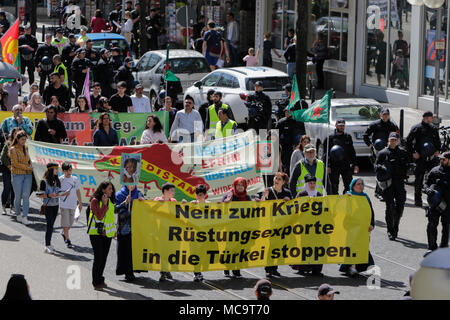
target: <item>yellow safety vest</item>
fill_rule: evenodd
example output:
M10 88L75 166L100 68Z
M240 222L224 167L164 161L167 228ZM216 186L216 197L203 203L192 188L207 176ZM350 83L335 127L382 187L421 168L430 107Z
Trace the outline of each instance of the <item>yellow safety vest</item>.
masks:
M323 161L316 159L317 162L315 176L317 180L316 183L316 188L323 196L324 194L324 182L322 179L324 176L324 165ZM310 173L304 165L302 160L300 161L301 167L301 174L298 179L297 181L296 188L297 193L301 191L305 190L305 176Z
M60 56L62 53L63 48L67 45L68 39L66 37L62 37L62 39L58 41L57 41L56 37L52 42L52 44L56 46L58 48L59 54Z
M59 68L62 68L64 71L64 80L62 84L68 88L69 86L68 77L67 68L63 65L65 64L61 63L59 65L55 67L54 72L60 73L59 72Z
M77 40L76 43L80 45L81 48L84 48L85 44L85 43L88 39L88 37L86 36L82 37L81 35Z
M228 121L222 129L222 122L220 121L216 124L215 139L224 138L232 135L232 130L235 124L236 125L238 124L234 121L230 119Z
M91 212L89 218L88 225L92 217L92 222L91 222L89 231L89 235L99 235L99 234L96 227L96 223L104 223L104 230L106 233L106 237L110 238L114 237L114 236L116 232L116 228L114 212L114 204L109 199L108 204L108 209L105 215L102 220L98 220L91 210ZM100 200L100 209L103 205L103 204Z
M217 113L215 109L215 105L214 104L210 106L209 105L208 111L209 109L209 117L210 125L208 133L211 136L215 134L216 128L217 123L221 121L220 120ZM229 106L225 104L222 104L221 108L228 109L229 107Z

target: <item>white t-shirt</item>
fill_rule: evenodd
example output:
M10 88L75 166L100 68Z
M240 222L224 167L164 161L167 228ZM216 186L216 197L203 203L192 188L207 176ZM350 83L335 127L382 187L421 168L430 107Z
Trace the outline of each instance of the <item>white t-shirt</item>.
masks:
M77 205L77 192L75 192L81 188L79 180L76 176L71 175L71 177L67 179L64 175L60 175L59 179L61 183L61 189L62 191L66 191L70 190L70 192L69 196L65 197L60 197L59 206L60 208L69 209L76 209Z
M133 108L133 113L148 113L152 112L152 108L151 107L149 98L143 95L140 99L136 95L132 95L131 97Z
M250 67L255 66L257 65L258 61L256 58L256 56L247 55L243 58L243 62L244 61L246 62L246 66Z

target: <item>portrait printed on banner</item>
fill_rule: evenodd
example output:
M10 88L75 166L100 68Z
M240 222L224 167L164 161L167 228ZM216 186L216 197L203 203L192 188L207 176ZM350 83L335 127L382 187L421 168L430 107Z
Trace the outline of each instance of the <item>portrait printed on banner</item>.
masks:
M121 153L121 185L135 185L139 183L139 180L141 168L141 154L131 154Z

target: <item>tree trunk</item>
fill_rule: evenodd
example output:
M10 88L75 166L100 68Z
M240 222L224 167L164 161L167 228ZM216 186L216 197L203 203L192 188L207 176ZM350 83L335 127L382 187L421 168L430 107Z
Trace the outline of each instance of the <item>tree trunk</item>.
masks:
M307 69L307 58L308 44L307 40L308 32L310 27L308 23L309 4L310 0L297 0L297 9L298 15L296 27L296 72L300 95L304 99L306 95L306 91L307 85L306 81Z
M29 14L29 21L31 28L31 33L34 35L36 35L37 25L37 1L30 0L26 0L25 4L26 12L27 13Z

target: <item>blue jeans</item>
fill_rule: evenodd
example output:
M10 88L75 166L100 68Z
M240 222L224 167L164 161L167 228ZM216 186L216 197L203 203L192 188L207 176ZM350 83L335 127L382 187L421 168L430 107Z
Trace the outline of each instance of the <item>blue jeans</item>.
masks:
M287 63L287 72L289 76L290 79L293 79L294 73L295 75L296 67L296 63L294 62L290 62L292 63Z
M22 213L23 217L27 217L29 210L29 200L32 184L32 174L12 174L12 183L15 195L14 205L17 215L20 215L21 200L23 200L23 209Z

